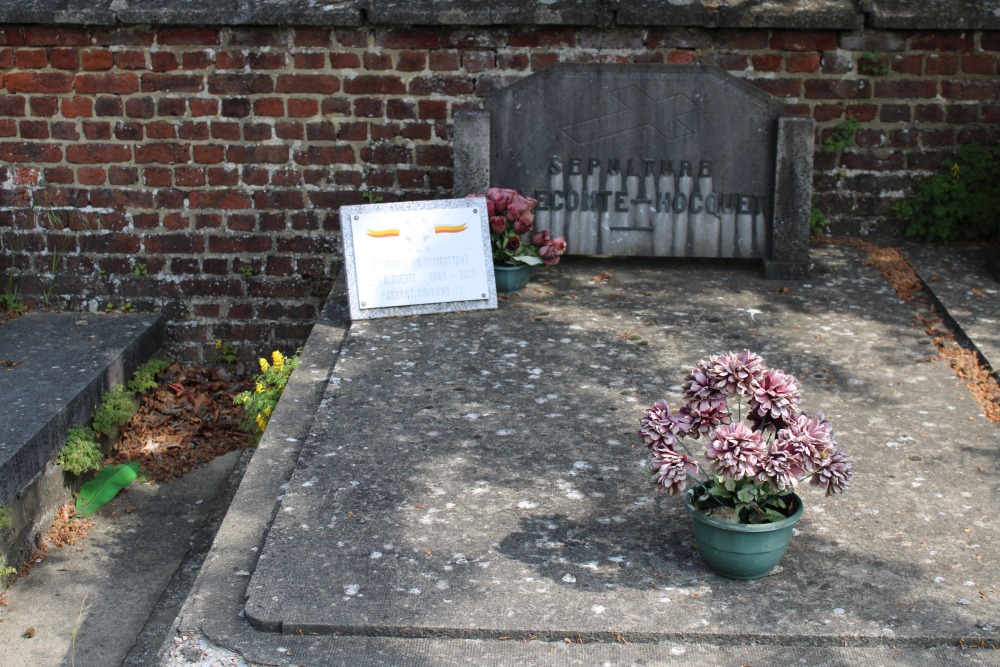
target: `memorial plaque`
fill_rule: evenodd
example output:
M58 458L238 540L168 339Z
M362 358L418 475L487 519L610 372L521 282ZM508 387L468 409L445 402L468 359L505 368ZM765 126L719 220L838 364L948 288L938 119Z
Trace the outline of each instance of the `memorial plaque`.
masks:
M721 70L699 66L569 64L555 66L489 96L484 114L491 132L488 145L462 129L484 126L482 122L456 121L456 184L460 173L473 172L489 150L489 185L516 189L537 199L536 227L566 238L569 254L760 258L779 267L772 277L804 277L808 272L808 204L811 192L812 122L807 118L782 118L784 102Z
M352 320L402 315L495 308L497 304L485 198L347 206L341 208L341 226L344 243L344 260Z

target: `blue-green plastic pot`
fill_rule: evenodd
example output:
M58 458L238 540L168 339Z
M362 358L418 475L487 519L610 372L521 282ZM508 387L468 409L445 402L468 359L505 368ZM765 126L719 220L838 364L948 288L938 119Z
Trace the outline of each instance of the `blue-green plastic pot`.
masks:
M494 270L496 282L496 291L500 294L510 294L518 292L526 286L530 279L531 270L531 266L521 263L513 265L494 265Z
M718 574L731 579L744 580L758 579L768 574L778 563L785 553L793 533L793 526L802 518L803 506L800 498L793 493L790 497L795 510L791 516L781 521L767 524L740 524L723 521L707 516L696 509L693 504L695 489L691 489L685 495L685 504L694 521L693 525L696 541L702 558L709 567Z

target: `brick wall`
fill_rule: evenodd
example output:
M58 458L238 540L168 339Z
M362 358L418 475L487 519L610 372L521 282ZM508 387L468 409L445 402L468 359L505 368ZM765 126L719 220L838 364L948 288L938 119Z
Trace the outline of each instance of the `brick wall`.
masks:
M822 31L539 27L435 28L99 28L0 26L0 290L10 275L32 297L82 309L131 308L166 311L174 353L189 359L211 358L215 339L238 344L249 358L275 346L291 350L303 340L338 268L339 240L337 209L344 204L362 203L365 192L390 200L450 197L452 116L457 109L478 108L484 95L558 62L696 63L716 65L788 101L788 113L811 114L818 123L814 183L820 204L840 234L891 234L890 204L961 143L995 140L1000 119L1000 31ZM860 121L854 146L828 153L822 144L848 116Z

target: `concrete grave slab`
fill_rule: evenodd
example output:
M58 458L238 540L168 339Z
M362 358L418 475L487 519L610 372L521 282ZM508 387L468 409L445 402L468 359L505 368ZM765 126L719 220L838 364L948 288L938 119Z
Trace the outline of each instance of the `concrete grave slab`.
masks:
M529 77L486 98L485 111L466 114L456 126L456 196L460 187L480 192L487 185L516 189L539 200L535 227L566 238L569 254L592 255L753 258L764 260L767 278L796 279L808 276L808 225L814 128L809 118L782 118L783 103L740 79L708 66L565 64ZM481 137L487 122L490 129L488 143ZM489 174L481 168L488 158Z
M614 643L618 636L653 647L663 642L808 644L818 646L889 644L910 648L952 645L956 636L999 640L1000 619L989 592L1000 587L993 564L1000 556L999 526L990 509L1000 499L983 481L994 467L998 436L942 361L934 361L927 337L909 328L912 315L882 278L848 248L823 249L823 279L779 292L732 266L691 262L665 267L645 261L571 262L538 275L525 292L492 311L353 323L248 585L244 615L256 631L253 652L281 645L296 659L387 642L392 638L540 639ZM699 357L745 346L799 378L806 411L824 411L858 464L859 478L847 496L825 499L805 488L807 515L779 572L759 582L730 582L708 572L697 557L681 504L660 495L643 478L635 433L641 408L659 397L677 401L682 376ZM686 297L683 306L673 305L675 289Z

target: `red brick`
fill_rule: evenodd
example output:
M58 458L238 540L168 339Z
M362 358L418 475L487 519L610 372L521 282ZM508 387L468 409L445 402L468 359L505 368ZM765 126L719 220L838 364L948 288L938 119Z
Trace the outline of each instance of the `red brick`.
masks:
M891 63L892 71L901 74L916 76L920 76L923 71L923 64L924 60L923 56L911 54L909 55L898 55L893 57Z
M436 50L429 53L429 69L433 71L455 71L459 69L461 65L461 59L460 52L456 50Z
M296 74L278 75L276 92L289 93L313 93L330 94L340 91L340 81L337 77L328 75Z
M243 126L243 137L245 141L252 142L260 142L272 139L272 130L271 126L263 123L248 123Z
M138 50L127 50L123 51L119 51L115 53L115 64L118 69L129 70L140 70L146 68L145 52Z
M401 126L397 123L374 123L370 125L371 140L376 142L387 141L400 137Z
M874 96L878 98L911 99L932 98L937 96L937 86L934 81L926 80L890 80L890 81L876 81Z
M123 162L128 162L131 158L130 147L117 144L84 143L82 144L74 144L66 146L66 161L75 164L93 164Z
M173 71L179 69L180 65L178 57L176 53L165 51L150 51L150 61L151 69L155 72L164 72Z
M837 33L832 31L816 31L818 32L776 30L772 35L769 48L787 51L829 51L837 48Z
M191 207L197 209L222 209L226 210L239 209L251 209L253 200L246 194L236 190L215 189L202 191L193 191L189 193Z
M125 233L111 233L113 234L85 235L79 237L80 251L84 253L97 254L113 254L136 255L140 253L141 249L140 239L137 235Z
M208 251L212 253L256 253L267 252L272 249L272 242L270 236L262 235L220 236L213 235L209 237L209 244Z
M223 51L216 54L216 70L235 69L243 69L246 65L246 57L242 53L234 51Z
M123 141L141 141L144 137L144 127L141 123L135 122L118 122L114 128L114 135L116 139Z
M331 35L330 31L326 29L316 28L298 27L295 32L294 39L294 45L298 47L320 47L325 48L329 47L331 40Z
M161 97L156 104L156 111L159 116L184 116L187 109L186 99L182 97Z
M336 43L343 47L354 48L362 48L368 46L370 31L361 27L357 29L339 29L335 31Z
M87 49L82 51L81 56L81 63L84 70L107 70L112 68L114 63L114 55L110 50L104 49Z
M217 115L219 111L219 102L217 99L192 97L188 101L189 106L192 116L196 117L211 116Z
M268 184L269 180L269 172L265 169L253 166L244 166L241 171L241 180L243 184L251 186L263 186Z
M420 100L417 105L419 118L429 120L443 120L448 118L448 106L446 101L440 100Z
M209 92L213 94L229 94L248 95L274 92L274 84L270 75L264 74L216 74L208 77Z
M268 163L277 164L286 163L289 158L289 147L285 145L271 145L267 146L228 146L226 153L227 161L238 164L251 163Z
M91 202L93 206L103 208L128 209L151 209L154 204L152 193L139 189L125 188L101 189L91 191ZM112 170L117 168L112 166Z
M0 119L0 137L12 137L16 136L17 130L15 121L11 119Z
M920 141L923 146L932 148L937 147L950 147L954 145L955 141L955 137L954 130L950 129L935 129L931 130L920 130Z
M161 45L173 46L194 45L214 46L220 44L220 31L212 28L180 27L160 27L157 32L157 43Z
M115 117L123 115L123 106L121 98L116 96L103 96L97 98L94 103L94 112L97 116L108 117Z
M151 234L145 236L143 240L146 253L157 254L202 254L205 250L205 241L203 236L196 234Z
M280 117L285 115L284 104L284 99L279 97L273 98L263 98L255 100L254 105L254 114L259 116Z
M239 123L225 122L213 122L211 125L211 138L224 140L237 141L241 139L241 131Z
M67 72L10 72L5 77L7 91L11 93L25 92L30 93L69 93L73 87L73 75Z
M371 145L361 148L361 159L372 164L409 164L412 158L410 149L404 146L380 145Z
M406 88L398 76L370 75L365 75L356 77L345 77L344 82L344 92L353 95L377 95L381 94L398 95L406 92Z
M301 184L301 175L297 169L279 169L272 172L271 184L278 186L295 186Z
M350 53L336 53L330 52L330 67L335 70L342 69L353 69L361 67L361 60L356 54Z
M284 47L290 40L292 31L287 28L279 28L269 27L265 28L250 27L230 29L229 43L234 46L261 47Z
M47 139L50 137L49 130L49 124L41 120L23 120L19 122L19 133L23 139Z
M72 97L70 98L63 98L61 108L63 116L67 118L82 117L88 117L92 115L93 111L93 99L88 97Z
M366 177L366 184L369 189L385 189L393 187L396 183L395 174L395 170L368 170Z
M153 162L163 164L170 164L187 163L190 159L190 145L180 143L157 143L135 145L135 162L139 164Z
M946 31L936 31L932 32L916 32L911 36L910 48L914 50L935 51L950 51L969 52L974 49L974 42L971 33Z
M748 56L745 54L714 54L707 55L702 60L706 63L727 71L745 71L748 66Z
M199 164L217 164L223 162L225 155L225 147L216 145L197 145L193 147L193 160Z
M238 184L239 180L239 174L238 170L230 168L208 168L208 179L209 185L216 186L234 186Z
M288 117L310 117L316 115L320 109L317 100L292 98L288 100Z
M450 146L425 145L423 146L418 146L416 150L416 164L420 166L431 167L451 167L453 164L453 154Z
M536 52L531 54L530 59L530 66L533 72L539 72L558 63L560 58L559 54L554 52Z
M52 45L56 46L85 45L89 43L89 36L86 29L63 26L56 26L34 25L23 28L25 41L29 45Z
M751 60L754 71L767 72L776 72L781 70L783 55L774 53L752 55Z
M421 51L416 51L407 50L399 52L396 69L402 72L417 72L422 71L426 68L427 57L426 53Z
M996 67L993 56L982 54L968 55L962 57L962 71L966 73L990 75L996 72Z
M287 229L287 225L284 214L280 212L275 212L261 212L258 217L259 223L259 229L262 231L283 231ZM288 258L289 266L292 260ZM271 258L267 260L270 262Z
M246 118L251 114L252 108L250 100L239 97L227 98L222 100L220 115L229 118Z
M103 168L95 167L81 168L77 170L77 181L82 185L100 186L104 184L106 179L106 173Z
M116 74L112 73L81 73L75 75L73 84L76 92L85 94L104 93L123 95L137 92L139 88L139 80L137 75L133 73Z
M340 141L366 141L369 139L368 130L368 123L364 122L345 122L339 124L337 128L336 139Z
M768 34L766 30L741 29L737 30L733 29L731 30L720 30L716 35L715 42L718 48L723 49L731 49L745 51L759 50L767 47L768 43Z
M184 74L146 73L141 76L142 92L201 92L204 88L204 78L200 75Z
M399 120L404 119L416 119L416 109L414 103L403 100L394 98L389 100L386 105L386 118Z
M113 185L132 185L138 183L138 170L132 167L127 167L113 166L108 169L109 182Z
M878 106L874 104L852 104L847 108L846 115L864 123L870 122L875 119L878 113Z
M308 166L317 165L344 164L353 164L355 161L354 149L349 146L310 146L305 150L295 151L293 158L296 164Z
M37 117L50 117L56 115L59 109L59 99L56 97L48 97L32 96L29 101L31 115Z
M0 95L0 116L24 116L26 107L26 98L21 96L9 95Z
M796 53L791 53L788 58L786 65L786 71L794 73L809 73L816 72L819 68L821 59L819 53L811 53L800 52Z
M480 72L495 68L496 57L495 53L491 51L463 51L461 54L461 66L468 72Z
M981 118L981 122L995 124L1000 123L1000 106L992 105L988 106L984 106L982 110Z
M382 52L366 52L363 56L363 60L364 68L368 70L381 71L392 69L392 58L390 54Z
M870 82L866 80L853 80L843 79L839 80L827 79L811 79L805 81L804 86L805 97L813 99L864 99L872 97L872 87Z
M212 65L212 57L210 53L205 51L193 51L183 53L181 57L182 67L187 70L201 70L210 68Z
M964 125L976 123L979 117L979 104L961 104L959 105L948 105L946 108L946 122L953 125Z
M78 49L72 48L55 48L50 50L48 55L49 63L53 68L60 69L75 70L80 67L80 53ZM45 67L43 63L36 67ZM23 63L18 66L24 67Z
M838 119L843 116L844 108L844 104L816 104L813 113L814 120L818 122L825 122Z
M449 193L453 190L454 184L454 175L452 171L447 170L428 171L428 180L431 188L445 193Z
M258 210L267 209L288 210L301 209L304 205L302 192L298 190L271 189L257 192L253 196L255 208Z
M912 113L912 109L908 105L902 104L896 105L886 104L882 106L879 117L880 121L889 123L894 122L902 122L907 123L911 121Z
M434 49L439 47L439 33L436 29L424 28L402 28L398 29L380 29L375 32L375 45L382 48L399 49ZM358 44L352 44L349 46L358 46ZM341 35L338 31L338 40Z
M249 55L249 64L252 70L264 70L283 69L286 64L285 52L280 51L272 51L268 52L256 52Z
M335 98L331 96L322 100L321 105L321 112L324 116L337 115L345 116L350 114L351 110L351 106L350 101L342 97Z
M324 53L320 52L307 52L305 53L297 53L293 54L293 64L296 69L321 69L325 67L326 61L326 57Z
M800 96L802 83L801 79L793 78L787 79L747 79L747 81L764 91L776 97L796 97Z
M995 31L982 31L980 42L982 50L989 51L1000 51L1000 31L993 30Z
M409 123L404 125L401 133L404 138L414 140L422 140L426 141L431 139L431 125L424 123Z
M946 99L995 101L1000 95L1000 82L995 79L988 80L946 80L941 82L941 94Z
M929 104L927 105L917 105L915 108L914 120L920 122L928 122L935 123L944 121L945 114L943 106L936 104Z
M454 96L467 95L474 92L474 83L472 79L463 76L443 75L419 76L412 79L407 87L407 92L418 95L441 94L447 96Z
M530 59L528 55L523 53L499 53L497 56L497 69L507 69L521 71L528 69L530 63Z
M698 64L698 54L692 51L673 51L668 54L667 59L667 64Z
M354 114L359 117L364 117L368 118L377 117L382 117L384 113L384 103L381 99L375 98L359 98L354 101Z
M67 167L56 167L52 168L46 168L44 172L45 182L52 184L70 184L74 183L74 175L73 170Z
M958 70L960 60L957 55L935 53L927 54L925 70L927 75L954 75Z
M141 98L131 98L125 101L125 115L131 118L145 119L152 118L155 113L155 105L153 99L149 97L143 97Z

